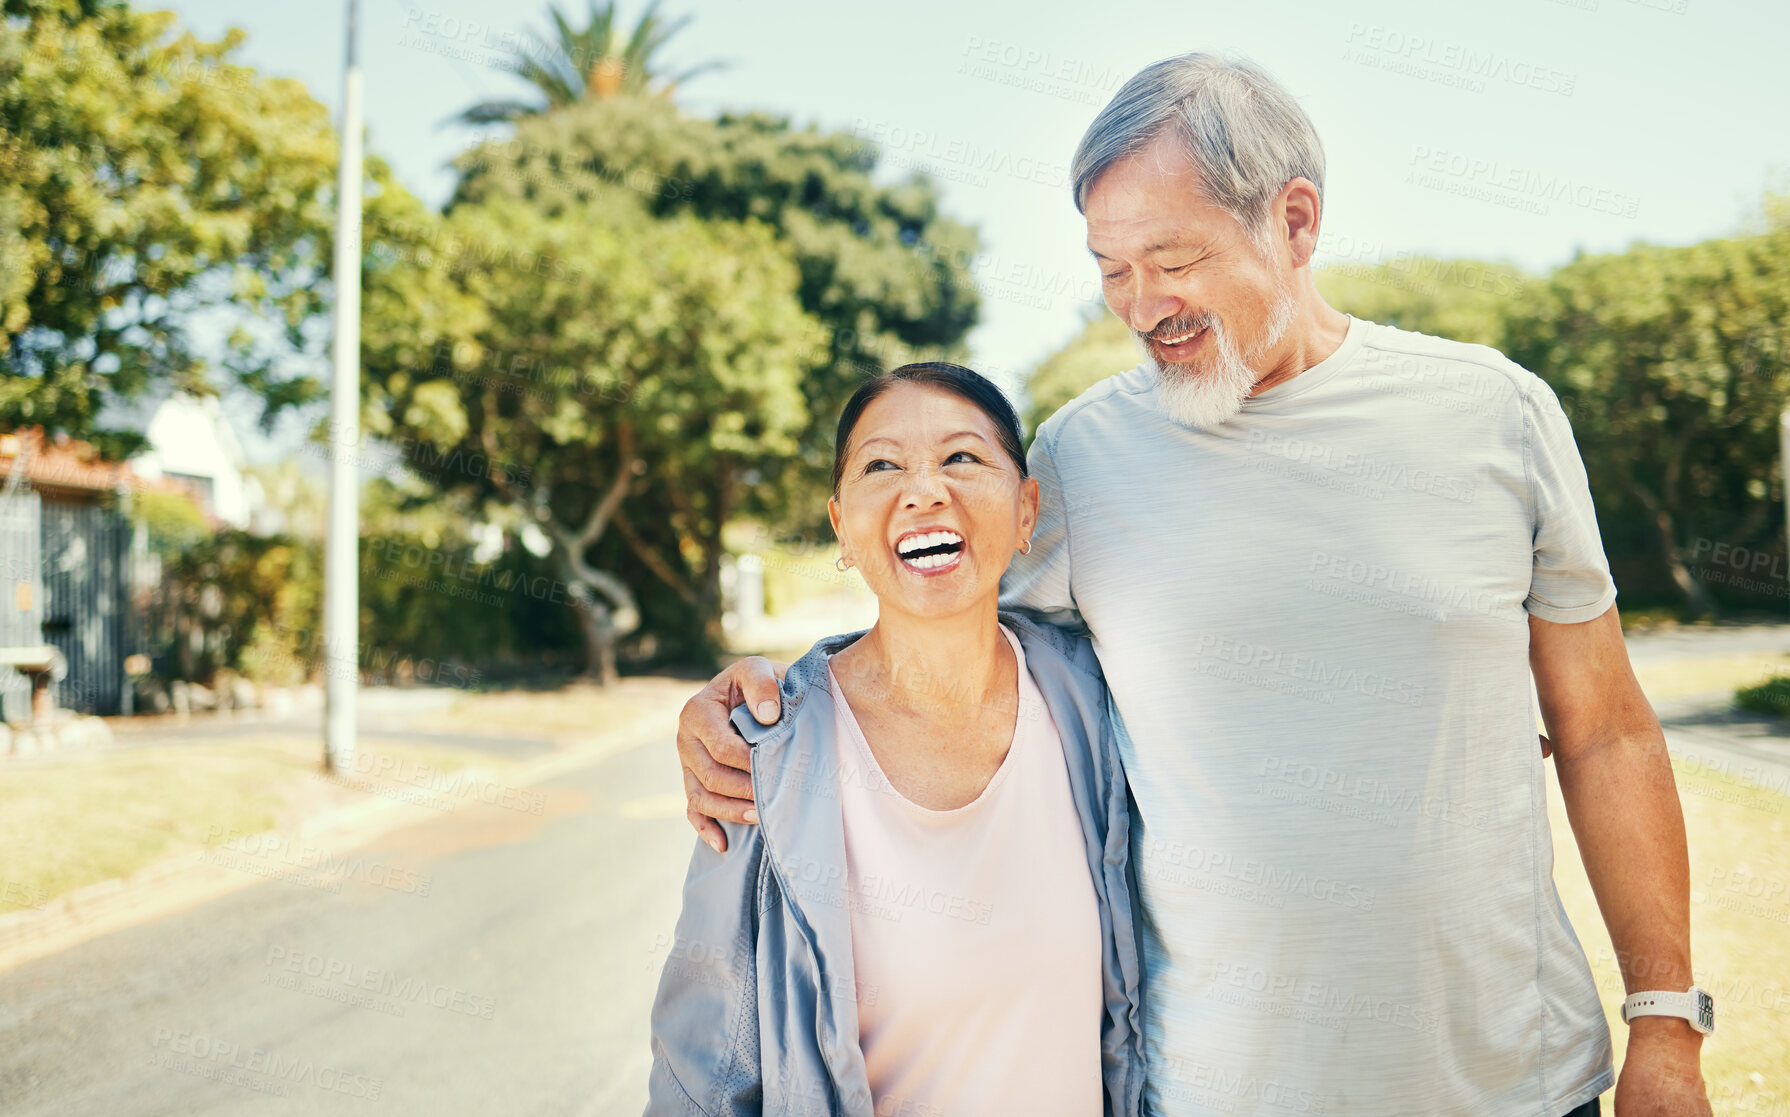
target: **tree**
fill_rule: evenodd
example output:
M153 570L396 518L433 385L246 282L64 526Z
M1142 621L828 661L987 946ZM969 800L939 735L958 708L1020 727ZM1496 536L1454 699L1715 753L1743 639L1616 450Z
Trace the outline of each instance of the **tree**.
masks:
M326 111L295 81L263 78L230 60L245 36L235 29L213 44L174 34L171 12L140 13L103 0L6 0L0 31L0 342L0 425L38 424L90 440L117 458L142 445L135 431L97 429L106 401L130 399L158 381L201 393L217 389L190 344L185 325L200 309L228 304L282 327L289 346L267 346L241 331L234 337L228 366L235 378L265 399L268 414L317 397L321 386L308 375L288 375L284 361L323 306L316 266L328 232L335 143Z
M966 336L977 320L980 300L967 267L980 248L974 231L942 215L933 183L918 175L884 186L872 180L879 152L854 135L793 129L787 120L756 114L703 119L682 116L664 99L617 98L582 102L570 109L519 121L514 138L482 144L458 160L461 176L448 211L502 197L524 200L548 215L561 214L606 190L620 188L638 197L648 213L661 221L691 216L720 222L762 222L799 271L797 297L818 326L802 359L803 422L791 457L761 465L766 485L751 486L738 510L815 539L831 539L824 509L833 433L842 405L867 374L916 359L961 359Z
M1314 278L1319 291L1331 306L1357 317L1407 330L1469 343L1501 347L1506 323L1514 303L1533 287L1535 279L1513 266L1472 260L1406 256L1371 265L1328 264L1315 270Z
M799 384L814 325L796 300L797 273L762 222L712 222L689 214L658 220L626 189L603 187L551 214L521 199L503 196L457 206L428 240L438 251L383 268L368 303L366 421L370 433L418 447L408 464L442 491L465 490L527 513L552 539L552 557L584 632L590 675L605 683L616 675L617 641L640 625L640 608L633 585L604 560L630 552L701 617L694 641L711 653L719 642L720 529L767 468L791 453L808 418ZM649 533L636 526L659 521L675 524L670 533Z
M1783 493L1779 471L1778 416L1790 399L1790 336L1790 208L1779 198L1768 203L1769 223L1759 232L1680 247L1639 245L1623 253L1582 257L1555 271L1538 297L1516 307L1507 329L1510 355L1551 382L1572 420L1606 532L1635 523L1650 538L1652 555L1667 571L1686 605L1695 615L1716 612L1718 602L1688 564L1698 538L1751 546L1763 538L1776 547Z
M514 100L484 101L460 113L459 121L473 125L513 122L527 116L543 114L587 98L602 99L623 95L655 95L669 97L676 87L694 77L720 68L725 64L711 60L669 75L663 74L657 62L666 43L689 23L689 15L667 22L658 15L659 0L652 1L625 39L621 38L616 2L590 0L584 29L576 29L554 4L548 10L554 31L552 44L533 44L515 49L505 68L535 87L543 99L533 103Z
M1141 360L1141 353L1130 329L1121 320L1102 310L1087 321L1081 333L1044 361L1028 376L1025 387L1029 402L1026 420L1032 434L1060 408L1100 381L1135 367Z

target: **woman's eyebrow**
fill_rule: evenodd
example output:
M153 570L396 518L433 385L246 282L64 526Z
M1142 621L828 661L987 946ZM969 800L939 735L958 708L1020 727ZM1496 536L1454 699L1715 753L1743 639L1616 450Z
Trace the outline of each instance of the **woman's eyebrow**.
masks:
M972 430L962 430L945 436L939 441L946 442L965 437L974 438L986 444L990 444L988 439L982 433ZM902 445L894 439L884 436L877 436L865 440L857 445L856 450L861 451L878 443L885 443L898 447Z

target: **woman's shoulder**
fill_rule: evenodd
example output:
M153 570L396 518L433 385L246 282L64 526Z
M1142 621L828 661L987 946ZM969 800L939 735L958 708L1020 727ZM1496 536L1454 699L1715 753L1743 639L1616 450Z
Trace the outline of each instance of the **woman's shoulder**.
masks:
M1035 620L1021 611L1000 610L999 621L1016 636L1027 653L1027 666L1036 672L1036 660L1041 658L1045 669L1059 668L1069 670L1079 683L1103 686L1104 680L1098 658L1088 637L1045 622Z

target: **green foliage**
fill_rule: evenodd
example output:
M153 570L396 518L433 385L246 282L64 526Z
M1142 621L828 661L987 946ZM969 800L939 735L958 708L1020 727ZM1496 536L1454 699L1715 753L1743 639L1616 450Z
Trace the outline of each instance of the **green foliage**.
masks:
M563 581L548 563L512 543L493 559L477 562L478 542L468 529L480 519L470 494L460 491L439 492L422 481L375 479L363 494L359 576L362 631L368 634L362 656L363 668L386 675L401 660L470 663L485 677L549 659L576 664L580 652L577 626Z
M718 612L719 532L741 495L793 451L808 417L800 387L807 342L817 330L796 299L797 273L763 224L707 221L689 213L657 219L627 190L604 186L553 212L504 194L456 206L437 229L413 228L436 248L414 254L370 285L365 343L367 428L415 449L407 464L439 489L509 506L533 517L556 541L562 583L587 583L617 615L633 611L636 582L582 566L613 524L649 579L656 578L687 607L671 619L657 612L652 621L664 633L689 632L692 614L698 646L714 642L708 627Z
M749 494L744 508L783 528L824 531L825 484L838 412L866 374L917 359L962 358L968 332L978 319L979 296L963 262L978 252L976 234L940 213L935 187L920 175L886 188L871 181L878 152L854 135L792 129L787 120L755 114L709 120L685 117L663 98L593 100L519 123L513 139L486 143L460 158L461 178L449 210L503 196L524 200L552 217L612 189L634 193L657 220L687 215L714 221L763 223L798 270L797 298L818 326L808 343L799 382L806 410L792 457L763 467L779 486L756 491L779 498L767 504Z
M955 354L976 317L976 290L950 260L974 254L975 235L939 215L932 187L918 178L887 189L870 181L876 155L852 137L797 130L767 117L686 119L664 98L589 98L518 122L514 140L488 142L460 159L462 180L442 220L416 212L382 221L392 259L367 283L367 429L417 448L421 474L435 484L520 510L550 533L561 578L591 588L618 620L637 609L646 628L635 650L668 659L706 656L719 644L721 528L737 516L763 514L784 530L824 523L824 483L837 411L867 371L914 358Z
M1734 695L1739 706L1751 712L1782 718L1790 717L1790 676L1776 676L1761 684L1737 689Z
M1502 345L1505 320L1511 306L1533 288L1535 280L1514 267L1465 259L1444 260L1426 257L1403 257L1376 265L1334 264L1315 269L1314 280L1321 295L1335 308L1364 319L1430 335L1497 347Z
M307 676L316 659L321 612L321 571L315 546L284 536L261 537L235 530L207 533L164 562L162 589L143 616L144 630L161 671L171 678L208 681L221 669L238 670L272 682L296 682Z
M201 393L214 389L185 335L184 322L200 307L227 303L283 326L291 341L321 308L314 268L331 218L327 195L334 169L334 140L326 112L296 81L264 78L230 60L244 38L235 30L213 44L174 32L171 12L134 12L125 5L66 0L7 0L0 34L0 363L0 425L35 424L93 440L112 456L124 456L142 444L135 431L95 430L95 418L107 398L132 398L158 380ZM319 386L308 377L283 375L277 357L244 340L232 355L235 374L267 397L269 410L316 397Z
M1042 363L1028 378L1025 386L1030 408L1025 417L1029 429L1034 435L1040 425L1061 407L1100 381L1137 366L1142 356L1130 329L1114 315L1103 312L1088 321L1080 334Z
M720 68L722 63L712 61L687 68L674 74L663 74L657 60L668 41L689 22L690 16L668 21L658 14L659 0L653 0L625 38L621 33L616 3L590 0L584 28L576 28L555 4L547 9L553 26L552 41L515 49L504 68L535 87L543 102L532 104L512 100L480 102L459 115L462 122L474 125L511 122L525 116L541 114L589 98L655 94L669 96L678 85L702 73Z
M1607 536L1650 550L1692 612L1713 612L1717 602L1688 564L1697 540L1719 540L1734 546L1778 545L1782 526L1778 418L1790 399L1790 337L1790 223L1780 220L1763 231L1681 247L1636 246L1625 253L1582 257L1554 272L1538 295L1515 306L1506 327L1506 351L1553 384L1574 425Z
M157 489L144 488L134 494L131 501L131 518L144 529L150 551L166 560L174 559L211 534L212 530L199 506L184 494Z

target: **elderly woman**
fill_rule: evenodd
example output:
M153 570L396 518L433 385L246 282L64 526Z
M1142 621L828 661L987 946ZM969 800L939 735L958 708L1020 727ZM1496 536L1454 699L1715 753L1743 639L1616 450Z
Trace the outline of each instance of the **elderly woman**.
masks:
M1138 1114L1141 1108L1140 973L1133 920L1127 792L1096 659L1088 643L998 609L998 584L1014 553L1029 551L1040 489L1027 475L1017 419L1007 399L984 377L952 363L909 364L865 383L839 418L829 515L841 546L840 568L858 567L880 606L870 630L822 639L785 674L780 720L762 727L740 706L731 721L751 746L751 773L760 826L726 823L725 853L698 842L685 885L684 904L652 1014L651 1114Z

